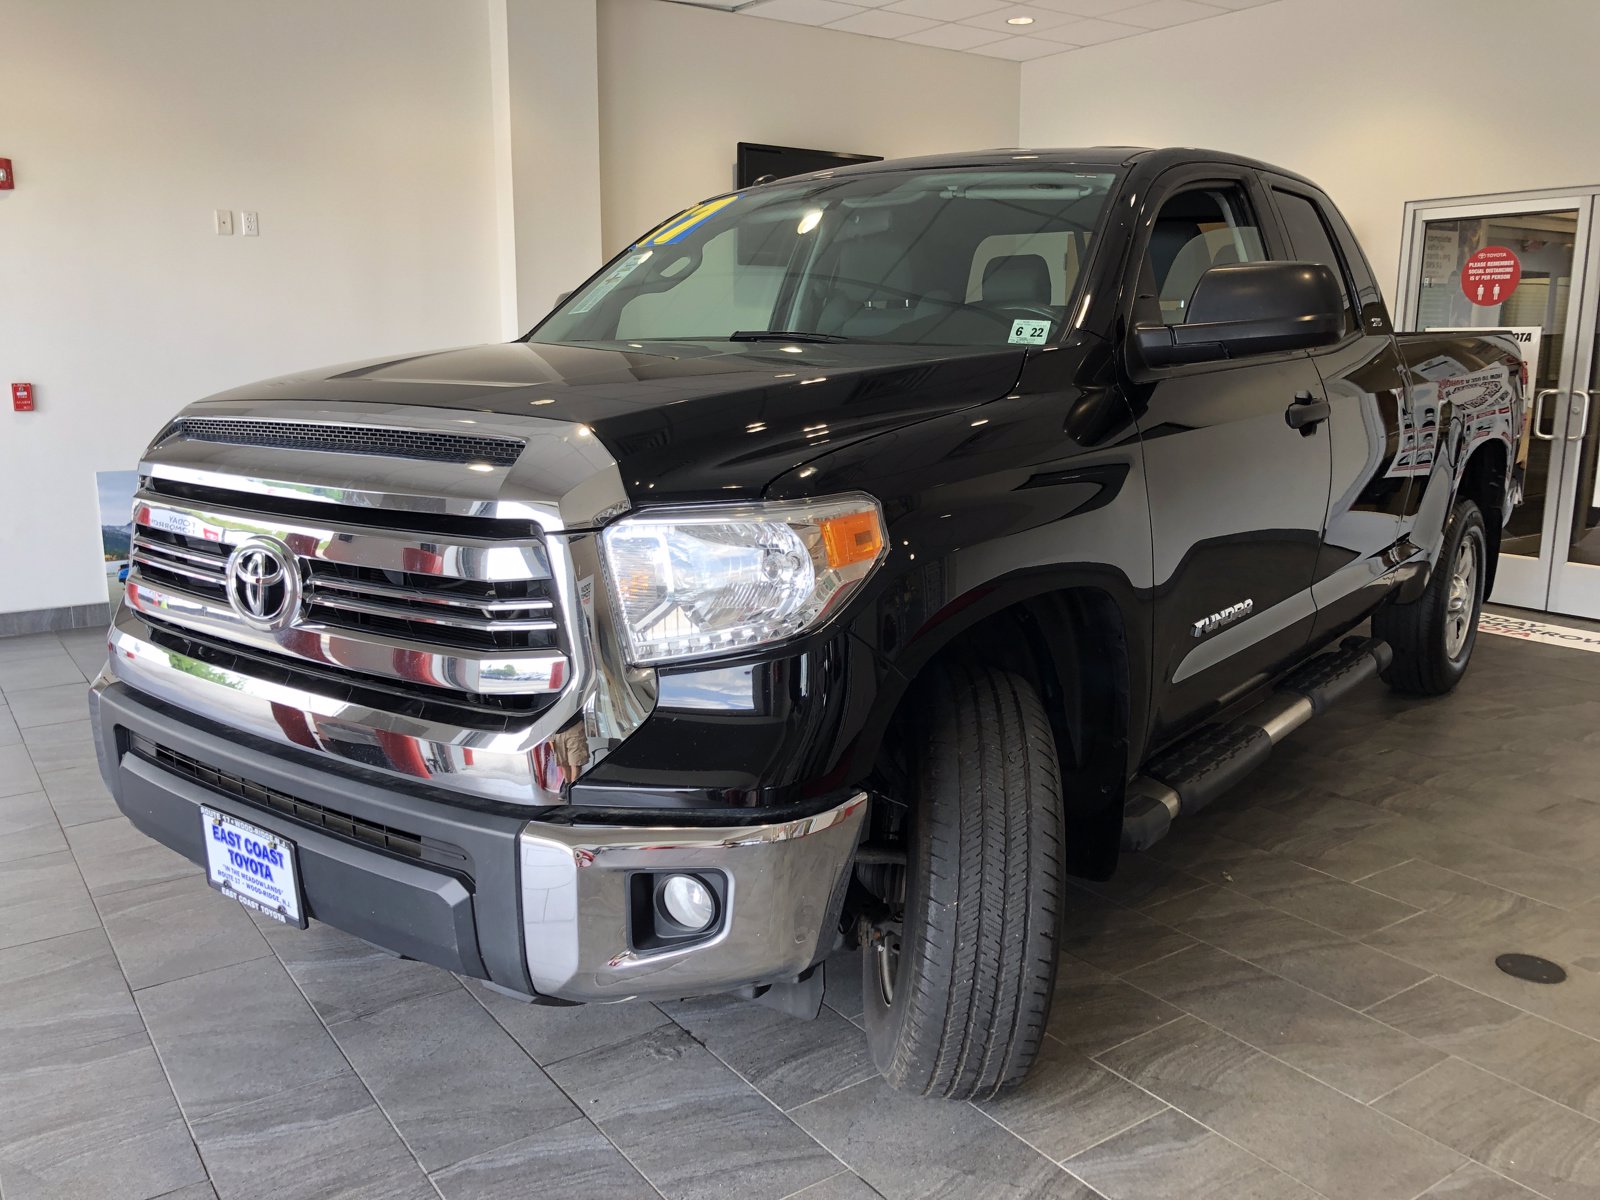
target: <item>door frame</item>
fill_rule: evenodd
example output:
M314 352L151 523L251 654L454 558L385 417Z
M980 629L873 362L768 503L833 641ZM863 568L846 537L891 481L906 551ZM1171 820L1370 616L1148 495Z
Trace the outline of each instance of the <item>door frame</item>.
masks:
M1396 296L1396 329L1412 330L1420 301L1415 272L1420 269L1425 226L1429 220L1467 219L1569 210L1577 212L1566 323L1554 394L1546 397L1541 414L1545 427L1558 431L1550 445L1550 462L1538 557L1502 552L1499 558L1493 600L1520 607L1600 617L1600 568L1594 568L1593 588L1583 587L1581 593L1592 597L1594 609L1571 607L1567 575L1585 568L1568 564L1566 538L1570 535L1581 445L1564 437L1573 414L1575 393L1589 389L1600 297L1600 232L1600 185L1540 189L1406 202L1404 211ZM1535 397L1529 396L1530 421Z

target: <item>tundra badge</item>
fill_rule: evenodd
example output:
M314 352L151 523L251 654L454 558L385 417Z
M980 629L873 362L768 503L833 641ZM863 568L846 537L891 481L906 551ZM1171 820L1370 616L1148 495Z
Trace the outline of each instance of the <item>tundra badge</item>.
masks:
M1229 606L1216 613L1194 622L1192 630L1194 638L1200 638L1247 616L1253 611L1253 599L1248 598Z

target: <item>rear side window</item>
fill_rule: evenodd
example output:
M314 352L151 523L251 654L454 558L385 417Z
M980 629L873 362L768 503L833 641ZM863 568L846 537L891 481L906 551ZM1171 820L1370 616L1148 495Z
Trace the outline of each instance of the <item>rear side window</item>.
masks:
M1274 194L1295 259L1326 265L1332 270L1338 282L1345 315L1345 329L1348 333L1355 325L1355 316L1350 298L1345 267L1326 224L1316 205L1309 199L1300 195L1275 189Z
M1267 260L1258 225L1242 187L1235 185L1209 185L1176 193L1161 205L1147 249L1145 266L1159 302L1162 322L1170 326L1187 322L1189 305L1202 275L1213 266Z

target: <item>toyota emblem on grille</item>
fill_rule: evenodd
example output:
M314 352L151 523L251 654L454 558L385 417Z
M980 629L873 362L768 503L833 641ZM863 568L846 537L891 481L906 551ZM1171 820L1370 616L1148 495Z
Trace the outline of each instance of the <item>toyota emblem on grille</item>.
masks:
M228 562L226 583L229 602L236 613L250 625L267 630L282 630L293 621L300 607L301 584L298 566L293 553L277 542L258 538L247 541L234 550Z

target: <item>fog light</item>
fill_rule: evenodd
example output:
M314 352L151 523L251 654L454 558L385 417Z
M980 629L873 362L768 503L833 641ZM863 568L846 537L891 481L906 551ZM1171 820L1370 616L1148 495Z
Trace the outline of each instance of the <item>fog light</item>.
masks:
M668 877L662 887L661 901L666 914L675 922L690 932L697 932L709 926L716 916L715 899L709 888L699 879L688 875L676 874Z

